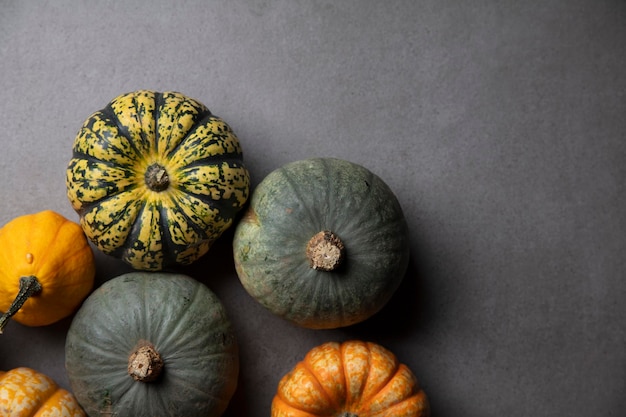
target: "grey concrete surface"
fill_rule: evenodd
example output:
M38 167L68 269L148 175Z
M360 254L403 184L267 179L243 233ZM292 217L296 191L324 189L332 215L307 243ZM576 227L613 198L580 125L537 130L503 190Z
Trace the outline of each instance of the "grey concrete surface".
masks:
M0 224L23 214L50 208L77 220L65 196L64 174L75 134L85 118L120 93L143 88L178 91L199 99L236 129L255 185L280 164L313 156L332 156L358 162L381 176L397 194L409 222L412 242L412 265L399 291L383 311L368 321L349 328L323 331L298 328L268 313L244 292L233 269L229 233L220 240L209 255L184 271L208 284L224 302L238 334L242 364L238 388L226 416L266 417L278 381L311 347L329 340L364 339L384 344L413 369L429 397L434 417L623 416L626 405L626 189L626 2L622 0L332 1L72 1L37 2L1 0L0 5ZM50 326L32 329L12 322L0 339L0 370L29 365L52 376L64 387L68 384L64 369L64 339L70 318ZM124 264L98 253L98 283L126 271Z

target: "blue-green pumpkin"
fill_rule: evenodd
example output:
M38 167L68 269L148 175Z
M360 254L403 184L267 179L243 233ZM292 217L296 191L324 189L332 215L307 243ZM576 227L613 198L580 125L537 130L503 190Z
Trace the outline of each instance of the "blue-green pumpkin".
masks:
M85 301L73 319L67 335L65 350L67 375L73 392L89 416L144 417L218 417L225 411L237 386L239 366L238 350L235 334L222 304L214 293L203 284L185 275L156 272L133 272L109 280L93 292Z
M241 283L251 296L276 315L308 328L334 328L348 326L365 320L380 310L389 300L401 282L407 270L409 257L409 235L406 221L398 200L390 188L380 177L361 165L337 158L313 158L292 162L277 169L264 178L252 193L249 206L235 229L233 245L235 265Z

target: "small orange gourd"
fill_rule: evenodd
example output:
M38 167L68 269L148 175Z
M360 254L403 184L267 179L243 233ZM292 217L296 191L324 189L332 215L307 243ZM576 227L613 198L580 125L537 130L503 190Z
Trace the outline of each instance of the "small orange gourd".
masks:
M42 326L54 323L72 314L93 288L95 273L95 265L93 252L80 226L55 212L48 210L33 214L23 215L12 220L0 228L0 313L0 334L10 318L26 326Z
M314 348L307 353L304 359L280 380L277 391L272 403L271 417L316 417L321 416L348 417L426 417L430 415L429 403L426 395L420 387L416 378L407 366L399 362L393 353L378 344L356 340L341 343L329 342Z
M82 417L86 415L71 392L59 387L51 378L30 368L21 367L4 372L0 371L0 415L4 417L29 417L33 416L42 417Z

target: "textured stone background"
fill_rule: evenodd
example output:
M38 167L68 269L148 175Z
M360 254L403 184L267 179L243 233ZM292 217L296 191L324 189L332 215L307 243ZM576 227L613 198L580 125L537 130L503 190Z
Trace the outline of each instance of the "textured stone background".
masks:
M414 370L431 400L434 416L621 416L626 406L626 263L626 139L626 2L622 0L332 1L87 1L23 2L0 0L0 175L0 223L30 212L52 209L76 220L65 196L64 173L75 134L85 118L120 93L143 88L180 91L202 101L237 131L255 184L280 164L312 156L335 156L365 165L384 179L396 193L408 219L412 241L412 265L399 292L381 313L364 323L346 329L318 331L297 328L267 313L244 292L233 269L228 233L207 257L186 272L206 282L224 302L239 335L242 368L238 389L227 416L266 417L277 382L311 347L328 340L367 339L386 345ZM0 370L27 365L50 374L67 387L62 351L69 319L45 328L27 328L12 322L0 341ZM116 261L98 254L99 283L127 270Z

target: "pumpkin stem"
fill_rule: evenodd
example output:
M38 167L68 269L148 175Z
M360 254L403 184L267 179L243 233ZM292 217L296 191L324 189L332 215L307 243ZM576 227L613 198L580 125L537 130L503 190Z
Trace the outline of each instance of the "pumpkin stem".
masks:
M324 230L314 235L309 241L306 248L306 254L310 264L311 268L324 271L332 271L338 268L342 262L345 256L345 247L342 241L333 232Z
M0 333L1 335L10 318L19 311L28 298L39 293L43 288L35 276L24 276L20 278L19 285L19 291L13 302L5 313L0 318Z
M128 373L135 381L146 382L150 382L156 380L159 376L163 367L163 360L152 344L144 341L139 344L137 349L130 355L128 363Z
M169 175L164 167L156 163L154 163L147 168L144 178L147 186L150 190L158 192L163 191L168 188L170 183L169 179Z

